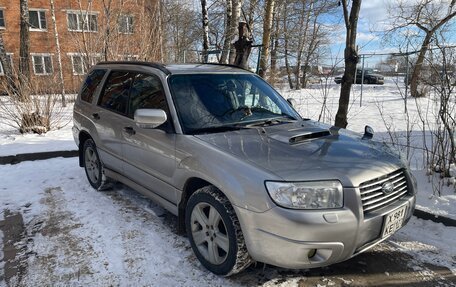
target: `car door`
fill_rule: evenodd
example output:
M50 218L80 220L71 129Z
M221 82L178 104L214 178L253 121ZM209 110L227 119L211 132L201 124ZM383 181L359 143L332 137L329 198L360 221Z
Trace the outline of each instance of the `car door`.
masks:
M167 103L163 86L159 77L152 74L138 73L134 78L130 92L130 98L128 110L128 124L123 127L123 131L125 139L124 146L124 168L126 176L140 185L147 188L168 201L173 203L177 203L177 194L171 180L176 167L175 152L175 134ZM136 126L134 119L134 112L138 109L161 109L166 112L168 119L165 123L154 129L146 129Z
M111 71L106 81L103 89L99 97L96 108L92 115L98 136L98 141L96 142L101 159L106 167L119 173L123 173L123 150L122 143L124 139L124 135L121 127L125 126L125 121L128 120L127 113L129 92L135 73L124 71Z

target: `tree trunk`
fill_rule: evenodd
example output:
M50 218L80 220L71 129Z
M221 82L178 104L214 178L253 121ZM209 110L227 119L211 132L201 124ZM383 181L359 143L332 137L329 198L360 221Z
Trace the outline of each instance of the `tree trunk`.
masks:
M272 43L271 58L270 62L271 67L271 71L270 84L273 85L276 83L277 79L278 72L277 61L277 52L279 45L279 30L278 13L274 13L273 18L274 19L273 24L274 28L274 32L271 38Z
M427 32L419 53L418 57L413 69L412 75L410 81L410 92L412 97L418 97L425 96L425 94L420 94L418 91L418 85L420 81L420 77L422 68L422 65L424 61L425 55L429 47L430 42L432 37L432 33L431 32Z
M266 0L266 7L263 24L262 50L262 53L260 59L259 75L263 78L265 78L267 70L270 46L270 42L271 30L275 0Z
M335 120L335 126L345 129L348 123L347 118L350 96L351 86L352 86L356 71L356 66L359 59L356 47L356 38L358 17L362 0L353 0L350 14L348 13L347 0L341 0L343 8L346 31L346 46L344 51L345 71L342 79L340 96L339 101L339 105Z
M20 94L20 99L23 101L28 101L30 94L30 82L31 78L30 65L30 53L29 24L29 19L28 0L20 0L20 41L19 64L19 72Z
M233 44L232 43L235 38L236 32L238 28L238 24L240 20L240 16L241 10L242 0L232 0L232 5L233 5L231 22L230 33L231 41L230 39L230 43L229 64L234 64L235 59L236 55L236 50Z
M248 24L244 22L240 22L238 27L239 31L239 39L234 44L235 49L236 47L236 55L234 63L234 65L238 66L242 68L247 69L248 67L248 60L251 50L252 46L252 42L250 39L250 34L247 25Z
M112 0L108 0L108 2L105 1L107 0L103 0L103 7L105 15L104 19L105 23L104 35L103 40L103 53L104 61L108 61L109 59L109 49L111 32L110 27L111 13L111 6Z
M255 11L257 11L258 1L259 0L250 0L249 3L249 8L247 17L246 21L248 21L248 26L250 30L250 33L253 33L254 22L255 18Z
M315 17L313 21L313 26L312 33L309 44L306 50L306 55L304 60L303 71L302 84L302 88L306 88L308 80L307 79L307 71L309 70L310 66L310 60L316 49L319 41L317 40L319 29L317 21L317 17Z
M289 39L288 30L288 26L287 17L283 17L283 21L284 41L284 47L285 59L285 63L288 81L290 89L293 89L293 84L291 76L291 71L289 63L288 54L289 53L288 48L288 37ZM284 5L284 15L287 15L288 11L287 6L288 8L288 1L286 1Z
M220 61L221 65L227 63L228 58L230 49L230 44L232 40L230 36L230 32L232 17L232 7L233 3L231 2L234 0L226 0L226 16L225 31L225 35L223 47L221 56Z
M54 0L50 0L51 17L52 19L54 30L54 36L56 44L57 59L59 71L59 82L61 95L62 105L64 107L66 107L65 94L65 90L62 65L61 52L60 46L59 37L56 21L55 12Z
M202 17L203 37L203 51L202 55L203 57L203 62L206 63L208 62L208 58L209 40L209 24L207 6L207 1L205 0L201 0L202 13Z
M307 14L304 8L305 6L306 8L307 1L303 1L303 7L302 13L300 16L300 20L299 27L300 25L298 46L297 61L295 75L295 87L297 91L301 88L300 77L301 70L302 56L304 52L304 48L307 41L307 36L310 19L310 14L313 6L313 2L310 3L310 7L307 11ZM303 34L302 36L300 35Z

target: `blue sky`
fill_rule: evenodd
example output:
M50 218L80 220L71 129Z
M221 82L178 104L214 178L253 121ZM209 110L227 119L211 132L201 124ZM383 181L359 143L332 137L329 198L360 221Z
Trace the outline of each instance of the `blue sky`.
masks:
M395 3L398 0L363 0L361 7L358 24L357 43L360 49L360 54L399 52L399 47L387 42L383 41L381 31L384 30L384 26L388 21L388 6ZM331 41L331 57L343 58L343 50L345 46L345 28L342 18L342 7L340 7L340 15L330 20L331 22L335 22L338 27L335 27ZM448 42L452 43L456 43L456 32L448 33ZM386 57L377 56L379 57L371 57L370 64L373 65ZM417 0L407 0L407 2L414 2Z

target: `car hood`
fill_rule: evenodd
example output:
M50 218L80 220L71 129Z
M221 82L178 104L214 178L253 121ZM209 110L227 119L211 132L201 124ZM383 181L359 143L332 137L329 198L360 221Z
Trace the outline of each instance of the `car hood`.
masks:
M398 155L386 144L370 140L361 139L361 135L346 130L328 126L314 121L297 121L299 122L279 124L267 127L253 127L230 132L195 135L199 139L208 143L223 151L245 160L274 174L284 180L290 181L339 179L345 187L357 186L364 181L375 178L405 166Z

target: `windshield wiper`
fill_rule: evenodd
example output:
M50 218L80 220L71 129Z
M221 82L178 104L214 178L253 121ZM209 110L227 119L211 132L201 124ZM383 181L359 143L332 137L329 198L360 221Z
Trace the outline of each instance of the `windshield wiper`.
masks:
M276 124L288 123L292 122L297 121L295 118L289 115L283 114L285 115L283 115L279 117L265 119L253 122L252 123L248 125L248 127L257 126L268 126Z
M195 134L214 133L218 133L228 131L232 131L237 130L244 129L247 127L243 125L233 124L228 124L230 125L226 125L216 126L206 127L195 129L190 130L188 133L189 134Z

